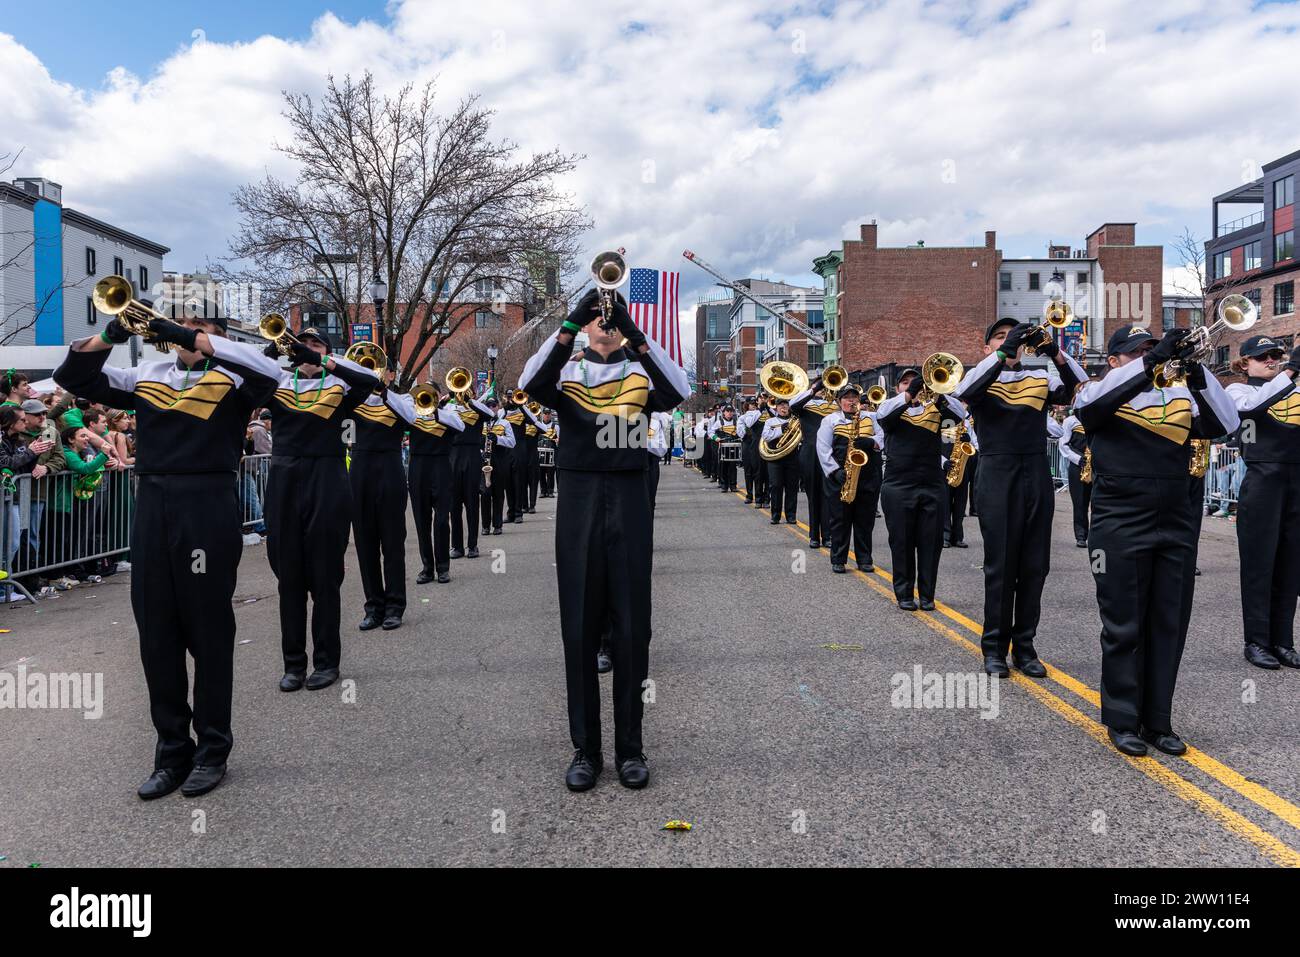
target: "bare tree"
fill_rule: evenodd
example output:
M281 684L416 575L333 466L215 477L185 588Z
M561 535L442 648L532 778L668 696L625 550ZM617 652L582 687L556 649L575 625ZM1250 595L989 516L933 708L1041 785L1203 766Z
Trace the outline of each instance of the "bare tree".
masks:
M310 300L346 317L358 317L373 275L385 278L389 291L375 337L400 367L399 389L408 387L443 344L482 302L526 301L537 293L539 274L551 269L553 285L574 269L578 237L590 227L584 210L556 186L556 178L574 169L578 158L555 150L518 159L515 144L490 140L491 112L480 107L475 97L463 100L446 117L435 113L432 82L416 94L409 85L391 97L377 92L369 72L357 83L347 76L340 86L332 76L320 105L304 94L285 93L286 115L293 133L291 142L277 148L299 165L297 181L289 184L271 177L242 187L233 195L241 223L226 264L213 268L223 279L259 285L263 299L280 308Z
M1205 242L1198 237L1186 226L1182 234L1172 245L1178 257L1182 274L1180 279L1171 283L1171 288L1180 295L1200 300L1205 316L1210 316L1212 300L1216 302L1230 289L1249 281L1244 273L1236 277L1213 278L1205 254Z

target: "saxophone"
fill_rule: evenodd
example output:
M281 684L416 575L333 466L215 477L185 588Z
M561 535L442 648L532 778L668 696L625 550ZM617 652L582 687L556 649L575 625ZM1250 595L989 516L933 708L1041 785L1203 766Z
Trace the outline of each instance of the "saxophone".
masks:
M856 441L859 436L861 418L855 414L844 465L845 475L845 480L840 492L840 501L847 504L855 500L861 469L867 464L868 456L866 452L856 447Z
M1208 470L1210 462L1210 441L1206 439L1191 439L1192 454L1189 466L1189 474L1196 478L1203 478Z
M970 459L975 453L975 449L972 443L964 439L965 429L961 428L956 435L946 474L946 482L949 487L957 488L962 484L966 467Z
M1086 484L1090 484L1093 479L1091 447L1085 449L1084 458L1080 470L1080 481Z

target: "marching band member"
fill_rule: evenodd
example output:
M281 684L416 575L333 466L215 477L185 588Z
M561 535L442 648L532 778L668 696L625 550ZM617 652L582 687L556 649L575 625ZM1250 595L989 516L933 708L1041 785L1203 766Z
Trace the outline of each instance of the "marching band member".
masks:
M364 615L358 629L364 631L380 627L388 631L400 627L406 606L405 558L407 483L402 457L403 436L415 419L414 403L410 395L399 395L384 385L355 408L355 436L348 472L352 495L353 535L365 600ZM391 381L395 373L389 368L387 378Z
M451 521L451 559L480 557L477 546L480 515L479 492L482 476L484 436L483 430L486 423L495 420L495 412L480 399L474 398L470 391L453 396L447 407L458 415L465 427L453 437L451 459L453 495Z
M522 509L528 513L535 513L540 481L539 441L546 427L532 409L525 405L523 409L527 421L524 430L524 441L527 448L524 467L525 473L521 495Z
M944 513L944 547L968 548L964 538L964 519L973 475L976 456L971 456L965 464L960 483L955 486L949 484ZM941 431L943 464L946 472L950 464L953 450L958 442L969 442L974 446L970 433L964 425L951 427Z
M593 787L603 766L596 656L602 630L611 618L616 761L620 782L628 788L643 788L650 780L642 742L642 686L648 675L651 626L651 559L653 524L645 480L646 451L632 440L640 430L626 430L628 441L612 444L599 439L611 423L624 426L646 411L670 411L691 393L685 372L635 325L621 296L614 296L611 330L603 329L598 296L594 289L583 297L559 330L527 363L519 387L557 410L565 432L556 463L564 475L565 494L559 498L556 517L556 559L571 738L575 751L566 776L566 785L577 792ZM579 357L572 357L575 333L585 330L590 343Z
M904 369L898 381L896 395L883 402L877 411L877 423L885 434L889 460L881 488L881 505L885 516L892 559L893 586L900 610L933 610L943 531L942 514L946 486L941 461L940 419L965 417L960 404L940 394L922 404L918 398L924 383L917 368Z
M161 318L149 322L150 338L177 346L176 357L124 369L104 365L114 344L129 342L131 334L115 316L98 336L74 342L53 379L69 393L117 408L135 409L137 420L131 594L153 723L158 734L154 771L136 792L144 800L159 798L180 787L184 796L204 795L221 783L232 746L231 707L236 622L232 603L242 551L240 510L235 483L249 416L266 402L280 379L280 367L254 346L228 341L225 318L186 317L181 325ZM186 651L194 657L194 708L190 709Z
M1293 625L1300 582L1300 398L1294 381L1300 366L1300 348L1294 349L1284 365L1281 345L1267 336L1253 336L1242 342L1237 366L1247 375L1247 382L1230 384L1226 389L1242 420L1241 454L1247 467L1238 498L1237 529L1246 660L1255 666L1272 670L1282 665L1300 669L1300 657L1294 649Z
M311 327L298 333L289 353L291 369L280 371L278 387L268 407L275 434L264 501L268 562L277 578L284 672L278 687L286 692L323 689L338 680L341 657L341 591L350 529L345 519L352 507L343 443L343 426L379 383L374 373L342 358L332 357L329 335ZM312 674L307 678L307 608L311 600ZM263 353L269 357L279 356L279 348L272 342Z
M790 411L799 418L802 432L802 442L799 453L800 470L809 509L809 546L814 549L829 547L829 524L823 513L825 494L822 469L818 461L817 446L817 435L823 418L837 410L837 406L826 399L821 377L817 376L810 384L808 389L792 398L789 404Z
M1109 373L1084 388L1076 398L1075 413L1088 432L1094 473L1089 544L1102 627L1101 717L1116 748L1129 755L1146 755L1148 743L1169 754L1184 754L1186 746L1170 726L1173 692L1191 613L1196 549L1188 500L1189 437L1214 437L1236 430L1239 420L1234 405L1217 380L1196 363L1187 363L1187 384L1158 390L1152 383L1155 367L1175 357L1187 330L1171 330L1157 344L1145 327L1124 325L1113 332L1108 344Z
M737 462L733 461L723 461L722 456L724 451L723 446L739 439L735 409L730 405L724 405L713 436L717 453L718 471L720 490L724 493L736 491Z
M422 566L415 583L424 584L436 579L440 583L450 582L450 516L453 499L451 453L454 436L466 428L462 418L440 398L436 407L427 413L418 413L410 432L410 450L408 487Z
M1087 475L1088 481L1084 481L1083 466L1087 450L1087 434L1073 410L1062 423L1062 434L1057 443L1061 453L1068 464L1068 484L1072 504L1073 528L1077 546L1087 548L1088 516L1092 490L1091 475Z
M759 486L759 476L766 476L765 464L759 453L759 444L764 424L770 416L765 404L761 409L758 402L750 400L745 403L747 409L739 418L737 424L737 433L742 437L742 466L745 478L746 490L745 503L761 508L766 504L764 496L766 482Z
M490 462L492 469L490 483L480 486L480 503L483 534L502 534L503 518L503 505L508 491L513 487L512 468L514 461L515 435L503 409L499 412L496 398L488 398L486 404L494 413L494 417L486 427L493 435Z
M505 485L506 514L505 521L511 523L522 523L527 504L528 458L527 427L531 424L527 419L525 407L514 403L512 396L508 393L502 397L501 416L511 429L514 443L510 454L510 480Z
M822 418L816 441L819 464L825 477L825 506L830 534L830 555L832 572L845 574L851 536L858 569L867 573L874 569L872 558L872 535L876 514L875 499L864 496L865 487L874 481L878 491L881 474L864 463L852 478L854 492L850 502L842 501L842 494L849 477L847 470L850 447L863 452L868 459L881 457L874 422L869 413L861 408L857 388L849 384L837 394L839 410Z
M542 443L545 442L549 447L554 448L557 432L557 424L550 409L543 408L538 426L540 430L539 437L539 456ZM553 463L551 466L539 468L541 489L539 497L546 498L553 497L555 488L555 469Z
M770 524L779 524L783 510L787 524L796 524L800 467L797 448L792 448L790 452L779 459L769 459L765 461L768 471L768 483L771 505L771 515ZM790 404L787 399L778 399L775 403L775 410L764 426L760 440L770 451L777 447L783 435L797 424L791 421Z
M1036 350L1051 360L1047 369L1021 368L1021 347L1034 340L1035 325L999 318L985 331L985 357L958 384L954 394L979 422L981 470L979 521L984 544L985 597L982 646L985 672L1005 678L1009 651L1013 665L1030 677L1046 677L1046 671L1033 645L1041 613L1041 596L1050 561L1054 492L1046 450L1048 405L1068 403L1078 383L1087 381L1087 373L1050 338Z
M657 490L660 476L661 461L666 450L670 449L672 422L671 414L667 412L654 412L649 416L647 439L648 458L647 487L651 511L656 509Z

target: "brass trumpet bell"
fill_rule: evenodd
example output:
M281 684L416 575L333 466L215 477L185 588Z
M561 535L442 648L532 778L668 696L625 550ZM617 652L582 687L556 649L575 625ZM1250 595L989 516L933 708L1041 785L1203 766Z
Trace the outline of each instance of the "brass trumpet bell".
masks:
M463 367L454 367L447 372L444 381L447 390L453 394L460 394L469 391L473 382L473 377L470 371Z
M362 341L355 343L347 349L344 358L376 374L382 383L385 378L387 370L387 358L381 347L374 343Z
M932 395L948 395L955 391L964 373L964 366L953 354L939 352L928 357L923 364L921 374L926 391Z
M300 342L288 329L287 322L280 313L268 313L262 317L259 323L259 334L264 338L273 342L281 353L287 355L294 344Z
M439 395L432 385L427 383L418 383L410 392L418 414L427 416L437 407L439 400Z
M873 385L866 390L863 401L869 408L873 410L886 400L886 391L881 385Z
M836 393L843 389L848 381L848 372L843 366L836 364L825 369L822 374L822 385L829 393Z
M510 398L513 403L518 406L523 406L527 405L529 401L527 393L521 389L517 389L510 393Z
M787 400L809 388L809 377L803 369L791 363L780 361L773 361L762 366L759 372L759 380L764 391L778 400Z
M163 314L134 298L133 289L130 282L122 276L114 275L99 280L93 288L92 297L94 308L99 312L116 317L119 324L135 335L140 335L160 352L167 353L172 349L169 343L156 341L150 338L149 323L155 319L167 319Z

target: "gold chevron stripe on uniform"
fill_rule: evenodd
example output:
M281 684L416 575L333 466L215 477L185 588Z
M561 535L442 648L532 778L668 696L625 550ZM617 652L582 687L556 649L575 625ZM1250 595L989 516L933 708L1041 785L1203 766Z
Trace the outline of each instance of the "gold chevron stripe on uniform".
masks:
M1133 423L1179 445L1185 444L1188 439L1192 422L1191 403L1187 398L1175 398L1164 406L1158 405L1136 410L1126 403L1115 413L1120 418Z
M932 403L927 403L922 413L918 415L909 415L905 413L901 416L901 420L909 424L937 433L940 426L940 414L938 408Z
M538 432L537 427L531 424L527 424L525 427L525 435L530 438L537 436Z
M1037 377L1028 377L1020 380L1009 382L995 382L989 386L987 393L1009 405L1024 405L1040 410L1044 407L1048 393L1048 380Z
M838 410L838 404L827 401L811 402L804 406L806 411L810 411L823 417Z
M1280 400L1269 407L1268 414L1278 422L1285 425L1300 425L1300 394L1292 392L1284 399Z
M477 410L471 408L459 410L458 414L466 426L475 426L478 422L480 414Z
M516 413L511 413L506 416L506 420L515 426L523 424L524 416L523 412L514 412Z
M415 428L432 435L436 437L440 437L446 433L448 427L433 417L417 417L413 424Z
M585 410L594 414L611 414L626 418L641 414L649 400L649 381L646 376L633 373L620 380L615 380L588 388L581 382L570 380L562 383L562 391Z
M163 382L146 380L136 383L134 394L161 410L181 412L205 420L209 419L222 399L230 392L234 385L234 380L224 372L210 369L188 389L178 390Z
M505 433L506 427L503 423L499 423L491 427L490 431L497 436L503 436Z
M719 428L719 432L729 435L736 435L736 427L733 425L724 425Z
M390 427L396 423L396 416L386 404L372 405L362 403L356 410L359 415L372 422Z
M860 419L859 433L859 437L871 437L874 433L874 428L871 419ZM835 436L850 437L853 429L852 423L843 423L837 426L833 429Z
M344 394L343 386L334 385L318 392L314 389L305 390L296 396L292 388L281 388L276 391L275 398L287 409L315 414L324 419L328 419L338 407Z
M1077 434L1086 434L1086 431L1082 425L1077 425L1072 428L1072 433Z

